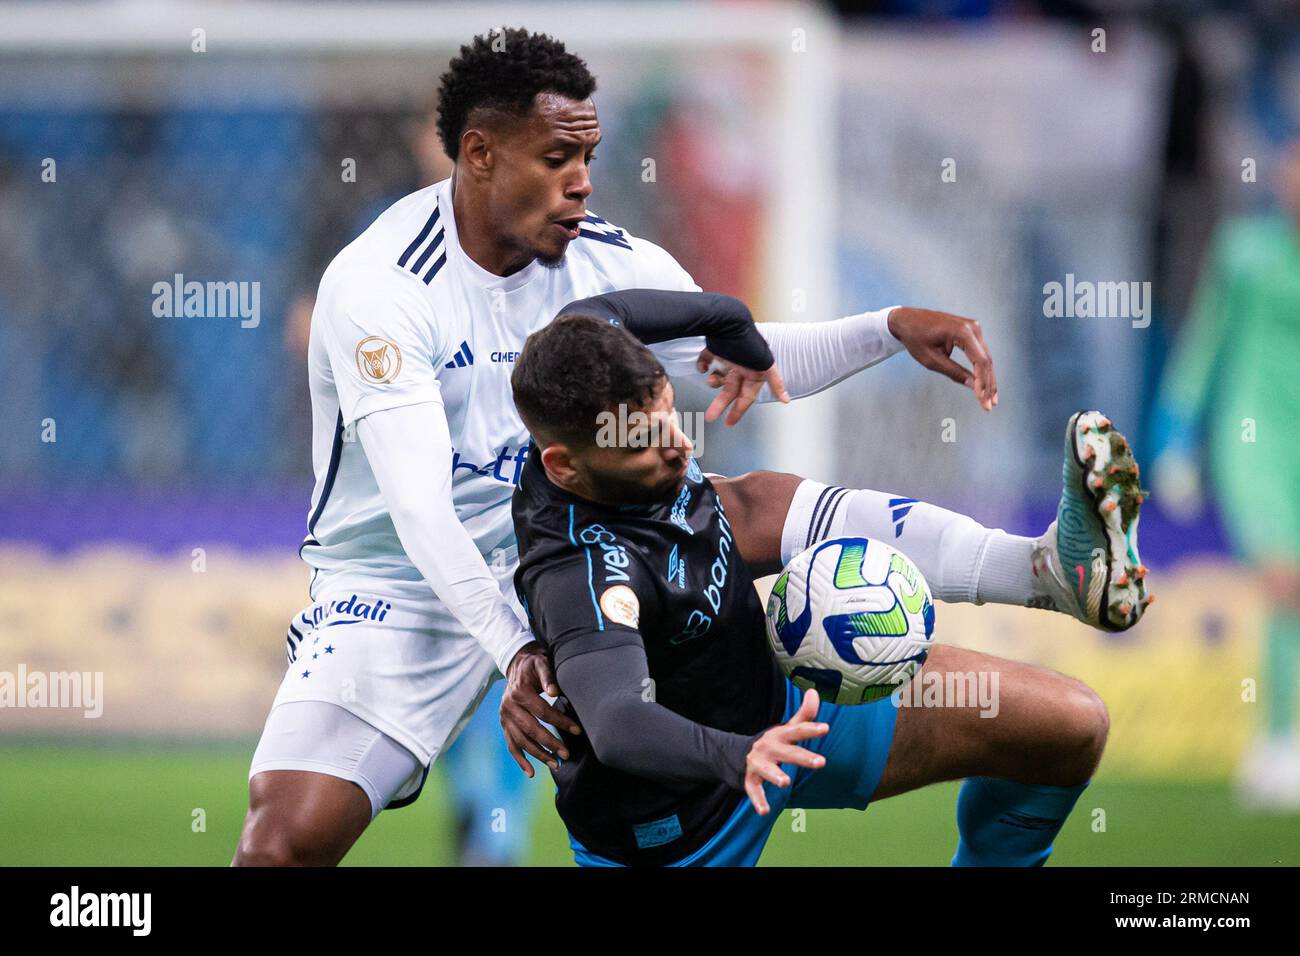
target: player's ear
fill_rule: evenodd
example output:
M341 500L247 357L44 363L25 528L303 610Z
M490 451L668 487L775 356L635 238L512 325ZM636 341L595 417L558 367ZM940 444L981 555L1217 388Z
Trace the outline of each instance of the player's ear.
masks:
M549 476L561 482L567 482L573 479L577 473L574 467L571 453L568 447L562 443L553 443L541 451L542 463Z
M486 178L490 173L493 163L491 136L482 129L471 127L462 133L457 164L462 165L477 178Z

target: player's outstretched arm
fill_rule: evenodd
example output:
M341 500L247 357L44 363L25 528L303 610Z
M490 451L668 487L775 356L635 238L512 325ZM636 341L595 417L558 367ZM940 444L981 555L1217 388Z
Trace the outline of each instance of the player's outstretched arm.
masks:
M984 409L989 410L997 403L997 386L992 361L977 321L945 313L904 307L894 307L823 322L758 323L757 328L768 341L778 366L782 369L788 394L796 398L815 394L905 349L922 365L972 389ZM728 404L754 387L754 377L742 369L735 369L706 348L696 359L695 370L706 375L709 387L721 390L715 404ZM950 357L955 349L963 350L972 364L969 370ZM781 398L759 384L758 402ZM740 418L734 410L727 420L728 426Z
M905 349L922 365L972 389L983 408L990 410L997 401L997 388L990 356L977 321L951 314L907 307L894 307L827 322L793 323L758 323L758 327L771 346L789 396L803 397L820 391ZM717 376L709 375L719 353L681 340L653 348L671 377L705 374L711 387L722 389L705 416L711 422L730 407L724 424L734 425L754 401L789 400L780 388L766 387L743 369L723 369ZM700 288L685 269L664 250L645 240L632 240L641 257L637 286L700 292ZM951 358L955 348L964 351L972 366L967 370Z
M538 668L531 633L520 623L469 533L457 518L453 504L450 466L452 447L445 413L439 400L376 411L357 420L357 432L405 552L441 600L493 658L499 670L511 679L510 693L503 701L503 716L522 726L528 725L537 749L525 748L554 767L553 752L567 758L561 742L537 722L544 721L579 732L576 725L545 702L539 694L555 683L545 659ZM527 760L516 754L522 768L531 775Z

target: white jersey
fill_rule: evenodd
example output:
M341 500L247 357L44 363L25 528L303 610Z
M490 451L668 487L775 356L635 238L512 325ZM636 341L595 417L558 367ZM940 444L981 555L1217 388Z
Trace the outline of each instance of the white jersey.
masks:
M362 588L388 597L421 601L433 599L432 590L405 553L353 425L358 419L377 411L441 399L452 435L453 496L456 513L484 556L505 555L513 566L515 541L509 504L527 453L529 435L513 404L510 375L526 338L575 299L628 288L700 291L688 273L664 250L590 214L559 266L552 268L535 261L507 278L489 273L465 255L458 241L449 179L403 197L335 257L322 278L312 319L308 363L313 412L313 458L315 484L302 556L312 569L312 599L326 588Z

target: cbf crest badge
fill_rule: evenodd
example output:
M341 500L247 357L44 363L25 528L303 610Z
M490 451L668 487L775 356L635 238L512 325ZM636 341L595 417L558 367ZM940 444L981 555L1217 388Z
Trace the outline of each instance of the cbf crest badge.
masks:
M385 384L393 381L400 371L402 359L400 349L393 343L379 336L369 336L358 343L356 351L357 366L362 379L373 384Z

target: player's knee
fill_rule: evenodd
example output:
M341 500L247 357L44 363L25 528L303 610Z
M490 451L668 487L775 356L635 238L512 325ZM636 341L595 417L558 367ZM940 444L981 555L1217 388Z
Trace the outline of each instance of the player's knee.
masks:
M1060 779L1055 782L1062 786L1076 786L1090 779L1100 762L1108 736L1110 721L1107 707L1095 691L1082 682L1070 681L1063 695L1062 711L1058 725L1060 759L1057 772Z
M321 853L318 849L293 840L283 833L241 842L232 865L240 867L292 867L331 866L339 862L330 855Z
M232 865L244 867L303 867L336 865L341 855L315 838L303 828L296 826L290 821L275 821L250 811L249 820L241 837Z
M241 838L231 865L237 867L281 867L294 865L292 855L287 841L272 833L261 833L254 830L246 830Z
M333 818L323 819L304 810L312 801L291 790L278 789L274 780L268 780L265 775L255 775L250 782L249 809L232 864L238 866L286 867L297 866L332 866L339 862L351 843L339 830L338 825L332 826Z

